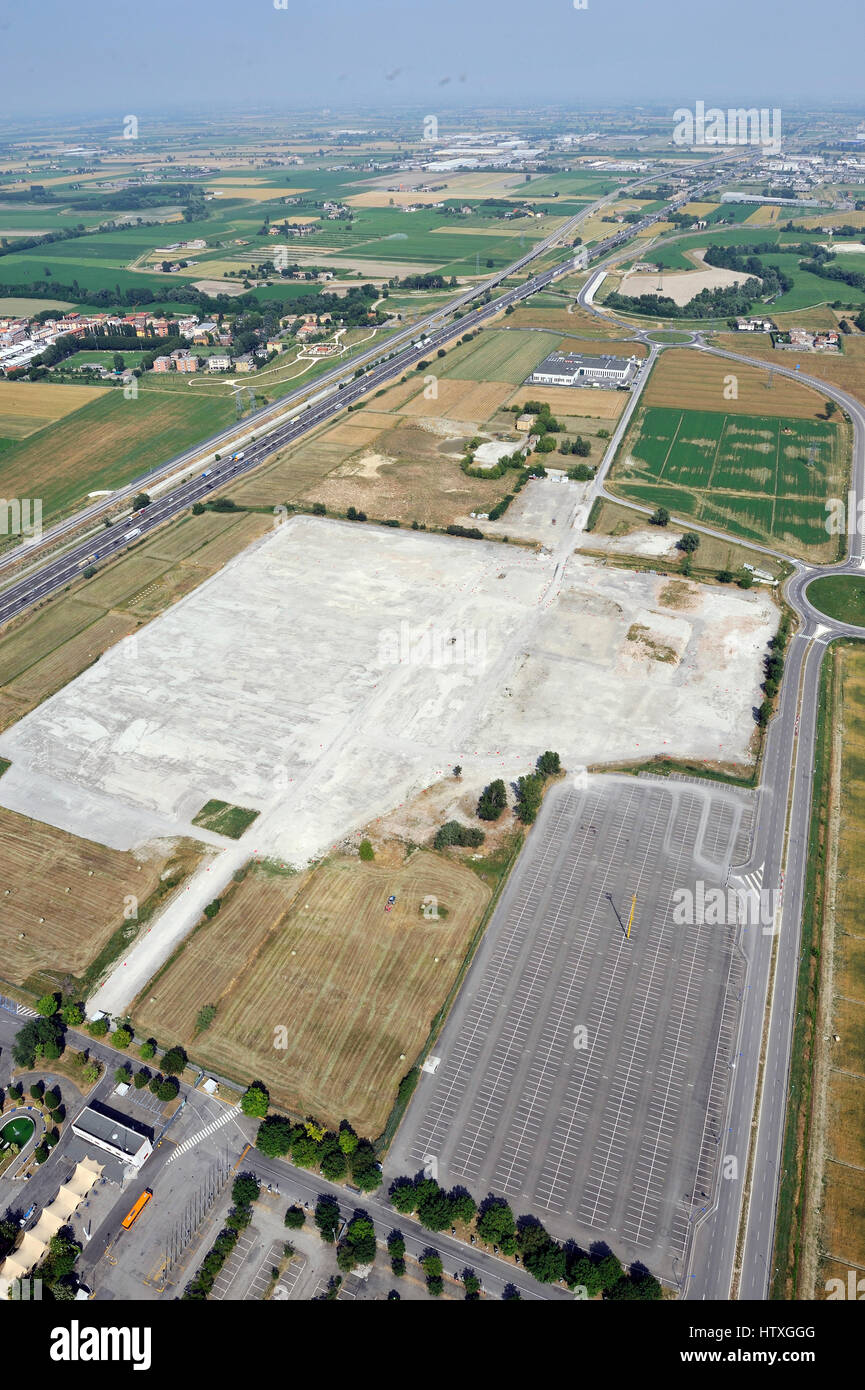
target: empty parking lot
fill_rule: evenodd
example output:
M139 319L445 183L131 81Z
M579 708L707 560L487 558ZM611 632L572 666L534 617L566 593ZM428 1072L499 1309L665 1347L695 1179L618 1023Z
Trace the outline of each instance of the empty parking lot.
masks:
M423 1074L388 1167L410 1172L435 1160L442 1183L465 1183L479 1199L491 1191L508 1196L517 1214L533 1212L559 1237L606 1241L626 1261L642 1259L663 1278L676 1279L689 1228L709 1195L721 1134L743 981L741 955L735 948L736 925L675 925L672 912L677 889L724 885L728 864L746 858L752 809L750 795L722 785L606 776L554 789L498 908L451 1018L434 1050L442 1059L434 1075ZM626 928L636 898L630 940Z

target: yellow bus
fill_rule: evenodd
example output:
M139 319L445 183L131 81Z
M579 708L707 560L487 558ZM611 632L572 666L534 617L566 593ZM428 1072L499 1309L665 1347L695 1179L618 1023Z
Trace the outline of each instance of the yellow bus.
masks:
M152 1198L152 1190L145 1189L122 1222L123 1229L129 1229L147 1204Z

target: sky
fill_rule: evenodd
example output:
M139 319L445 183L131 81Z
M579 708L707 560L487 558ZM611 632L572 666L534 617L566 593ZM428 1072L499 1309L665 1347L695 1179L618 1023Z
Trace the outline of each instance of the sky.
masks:
M94 0L0 0L0 118L102 112L236 111L246 106L281 110L338 108L515 106L684 105L865 105L862 57L865 46L865 0L725 0L715 5L686 0L149 0L139 3Z

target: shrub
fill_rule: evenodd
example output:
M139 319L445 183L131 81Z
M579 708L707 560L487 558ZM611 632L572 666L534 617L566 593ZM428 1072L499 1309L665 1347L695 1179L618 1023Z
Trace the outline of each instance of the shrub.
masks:
M360 842L358 853L361 860L365 862L370 862L374 860L374 851L370 841L365 839Z
M447 822L437 831L433 841L434 848L439 850L451 845L475 848L483 844L485 837L484 833L478 827L467 827L456 821L452 820Z

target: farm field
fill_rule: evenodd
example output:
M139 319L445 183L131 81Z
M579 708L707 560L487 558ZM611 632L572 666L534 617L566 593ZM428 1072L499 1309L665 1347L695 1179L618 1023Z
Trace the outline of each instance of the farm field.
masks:
M804 1289L802 1297L826 1297L826 1278L845 1277L847 1268L858 1265L857 1278L865 1265L865 1032L865 915L863 911L863 854L865 850L865 643L840 643L837 653L841 695L835 709L841 728L836 744L832 799L835 810L834 845L830 847L827 870L829 886L822 955L832 954L831 989L824 1002L820 1034L840 1036L841 1042L829 1048L823 1059L825 1094L817 1102L813 1154L820 1165L816 1174L822 1197L817 1245L821 1257L813 1291Z
M641 401L646 406L682 407L707 411L726 411L733 401L737 413L815 419L823 415L825 399L812 389L789 378L774 376L770 386L767 369L756 367L751 368L690 349L669 348L661 354L643 390ZM724 346L744 351L741 340L752 335L740 333L724 335ZM792 366L795 360L792 354L786 354L792 361L779 364Z
M513 333L508 330L484 329L472 342L450 350L440 366L440 375L476 381L500 381L520 385L542 359L559 346L561 339L559 334L542 332Z
M621 495L649 506L663 505L673 514L814 560L831 561L837 553L837 538L826 534L824 501L828 496L842 496L846 487L846 429L824 422L645 406L632 426L613 469L611 487Z
M736 350L758 361L770 364L775 362L793 369L798 362L803 373L835 385L847 391L865 403L865 335L860 334L845 336L843 353L836 354L780 352L768 345L759 343L741 344L737 340L751 336L747 334L717 334L715 340L720 347ZM837 328L837 316L829 310L822 311L827 317L817 321L817 310L812 310L807 315L787 316L778 319L779 327L800 326Z
M117 951L139 931L141 910L160 885L161 874L168 872L172 880L181 878L198 859L198 851L183 842L159 841L138 854L115 851L0 807L0 846L4 867L4 905L0 920L0 948L2 977L14 985L41 992L46 983L59 983L66 975L81 977L116 932L122 932ZM139 920L123 918L128 899L138 900Z
M179 1037L203 1063L243 1080L260 1076L275 1103L334 1126L347 1117L360 1134L375 1138L383 1128L403 1075L410 1069L458 973L489 896L489 889L469 868L431 852L418 851L397 868L333 858L299 880L272 876L254 868L213 921L197 931L172 965L146 988L132 1012L138 1028ZM217 1004L216 1018L206 1033L193 1040L195 1014L206 1003ZM432 897L444 911L438 920L427 920L420 909ZM287 1047L274 1048L274 1029L282 1023L288 1029ZM389 893L397 896L392 913L384 910ZM238 929L242 927L244 950L238 951Z
M127 401L120 387L107 389L39 383L0 384L0 412L7 391L16 391L14 409L19 419L38 419L38 412L53 410L51 393L60 391L74 413L42 425L36 438L20 438L0 453L0 494L9 497L42 496L44 523L72 510L91 490L112 489L126 483L149 466L168 459L230 423L236 415L229 398L152 387L141 381L138 397Z
M47 383L25 383L0 380L0 440L22 440L51 424L80 410L105 395L108 388ZM25 495L7 488L4 495L8 496Z

